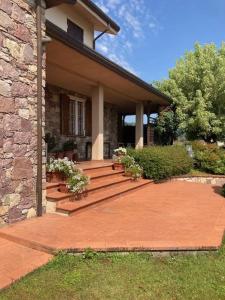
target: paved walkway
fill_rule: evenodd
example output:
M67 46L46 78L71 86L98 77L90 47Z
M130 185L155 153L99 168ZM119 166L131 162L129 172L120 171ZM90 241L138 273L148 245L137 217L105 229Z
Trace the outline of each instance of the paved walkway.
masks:
M43 265L47 263L53 256L46 253L38 251L28 247L0 238L0 289L8 286L18 279L31 272Z
M71 217L66 217L54 214L21 222L0 230L0 237L23 246L31 247L36 250L46 252L41 254L51 253L63 249L71 249L75 251L81 251L88 247L98 250L153 250L157 251L182 250L216 250L221 244L225 226L225 199L217 193L217 189L209 185L180 182L169 182L161 184L153 184L130 194L88 209ZM0 262L8 258L7 250L0 254ZM48 260L51 256L44 256L43 260ZM0 279L5 274L0 270ZM28 256L32 259L33 253Z

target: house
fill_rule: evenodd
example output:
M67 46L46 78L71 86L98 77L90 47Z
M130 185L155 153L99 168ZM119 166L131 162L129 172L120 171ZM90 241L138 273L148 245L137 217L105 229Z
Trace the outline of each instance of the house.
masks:
M49 0L45 1L23 0L5 0L0 2L0 68L1 72L0 85L0 159L1 163L0 186L0 225L13 222L41 214L45 206L45 190L44 190L46 154L43 136L47 133L55 137L61 147L66 141L73 140L77 147L77 160L101 160L112 155L112 151L119 144L123 144L122 136L124 115L136 115L135 147L143 148L143 115L157 112L168 104L170 99L152 86L95 51L95 45L103 34L118 35L120 28L116 23L91 1L87 0Z

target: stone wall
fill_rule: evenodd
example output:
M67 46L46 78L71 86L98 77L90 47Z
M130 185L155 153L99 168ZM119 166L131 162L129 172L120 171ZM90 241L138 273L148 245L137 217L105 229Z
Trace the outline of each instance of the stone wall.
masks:
M60 94L65 94L77 96L81 98L88 99L86 96L54 86L48 85L46 88L46 133L50 133L51 135L55 136L58 144L61 148L65 141L73 139L76 143L78 148L77 151L79 154L79 160L86 160L86 147L87 143L91 143L91 136L80 137L76 137L72 138L71 137L63 136L60 131ZM118 133L118 113L115 105L110 104L106 102L104 109L104 126L105 154L106 157L108 153L107 147L110 142L111 151L111 155L113 150L117 147ZM91 157L91 147L89 147L88 156Z
M174 177L170 180L175 181L181 181L192 182L196 183L209 184L217 186L223 186L225 183L225 176L207 175L209 176L180 176Z
M0 212L0 226L34 216L36 215L36 192L37 154L37 112L36 108L37 100L37 86L36 79L37 75L36 38L36 16L35 11L30 8L26 1L20 0L0 0L0 107Z

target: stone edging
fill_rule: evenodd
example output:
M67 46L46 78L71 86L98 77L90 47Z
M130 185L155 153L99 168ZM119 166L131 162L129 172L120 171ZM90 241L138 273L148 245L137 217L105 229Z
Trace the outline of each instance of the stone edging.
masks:
M194 175L196 176L188 175L182 175L180 176L175 176L170 179L173 181L184 181L197 183L210 184L214 185L221 186L225 184L225 176L223 175Z

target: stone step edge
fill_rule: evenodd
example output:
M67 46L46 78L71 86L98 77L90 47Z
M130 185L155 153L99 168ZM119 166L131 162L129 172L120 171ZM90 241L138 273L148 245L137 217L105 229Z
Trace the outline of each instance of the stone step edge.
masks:
M82 168L82 169L84 172L87 171L97 170L106 168L110 168L113 169L113 163L109 163L109 164L102 166L90 167ZM79 168L79 163L78 166Z
M140 188L142 188L149 184L153 183L152 181L146 180L146 182L144 182L139 185L134 187L128 188L125 190L118 192L115 193L115 194L108 196L102 198L87 204L85 204L82 206L69 211L61 208L58 208L56 205L56 212L58 212L67 216L71 216L76 213L82 210L85 210L95 205L101 204L103 202L108 201L112 199L114 199L121 195L124 195Z
M53 183L46 182L46 190L50 190L50 189L58 187L61 182Z
M127 177L123 177L121 180L114 182L108 183L102 186L92 188L87 190L89 194L90 193L96 192L95 193L99 190L101 190L105 188L109 188L113 186L119 185L131 181L131 178ZM47 201L53 202L57 202L68 200L66 199L73 195L69 193L62 193L63 195L59 198L55 198L51 196L51 193L48 193L46 197ZM56 192L53 192L53 193L57 193ZM58 193L60 193L61 192L57 192Z
M15 236L11 234L8 234L4 232L0 232L0 237L4 239L15 243L26 247L32 249L36 250L40 252L44 252L48 254L55 255L58 253L58 250L52 247L33 241L31 241L27 239Z
M98 174L97 172L93 174L90 173L90 174L84 172L85 175L90 176L91 181L92 180L100 178L113 176L115 175L124 174L124 171L115 171L111 170L110 172L102 173Z
M122 183L126 183L132 180L131 179L130 177L124 177L126 176L122 177L121 178L121 179L117 181L113 182L109 182L100 186L87 188L87 192L89 193L98 191L99 190L101 190L105 188L111 187L115 185L115 186Z
M116 171L108 173L103 173L99 175L95 175L94 177L90 176L90 180L95 180L100 179L105 177L109 178L110 176L113 177L117 175L121 175L124 174L124 171ZM46 186L46 190L50 190L55 188L62 182L57 182L59 183L50 183L50 185L47 184Z
M174 255L176 253L189 253L193 252L194 255L197 252L211 252L218 251L222 244L222 239L219 243L212 246L198 246L166 247L137 246L133 246L121 247L122 246L114 247L110 247L100 248L102 247L95 248L91 248L95 251L100 253L103 252L113 253L117 252L119 253L136 252L162 253L166 253L170 255ZM32 249L43 252L48 253L46 254L56 255L62 251L66 253L72 253L81 254L88 248L56 248L50 247L40 243L23 238L20 238L13 235L0 232L0 237L7 240Z

